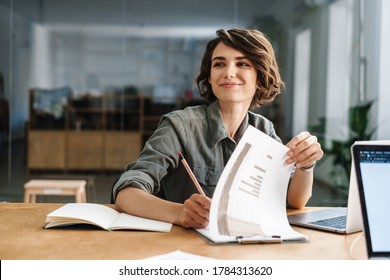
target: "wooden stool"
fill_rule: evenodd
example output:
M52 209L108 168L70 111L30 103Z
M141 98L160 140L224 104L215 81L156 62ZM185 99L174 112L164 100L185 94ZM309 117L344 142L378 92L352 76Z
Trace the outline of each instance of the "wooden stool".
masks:
M36 203L36 195L50 195L71 196L75 196L75 201L79 203L83 202L87 202L86 197L86 190L85 192L86 180L49 180L33 179L24 184L24 191L25 189L24 198L24 203Z
M85 180L86 182L86 190L87 202L96 202L96 191L95 180L95 176L88 175L70 174L45 174L35 178L35 179L54 180Z

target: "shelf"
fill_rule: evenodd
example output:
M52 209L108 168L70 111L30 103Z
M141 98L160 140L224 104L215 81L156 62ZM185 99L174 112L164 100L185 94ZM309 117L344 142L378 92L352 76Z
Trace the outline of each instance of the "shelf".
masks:
M171 111L176 108L176 104L167 104L155 103L151 97L129 95L122 96L105 93L98 97L87 95L81 98L73 99L69 98L67 103L63 105L63 115L58 118L36 111L33 107L34 90L30 90L30 118L28 130L28 169L69 170L123 170L129 162L136 160L145 142L157 127L162 115Z

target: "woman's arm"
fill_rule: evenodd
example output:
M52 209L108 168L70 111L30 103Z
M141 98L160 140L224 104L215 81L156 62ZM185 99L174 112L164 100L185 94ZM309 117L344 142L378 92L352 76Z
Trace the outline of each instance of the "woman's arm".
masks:
M310 198L312 194L313 176L313 172L308 173L304 172L297 168L295 172L290 181L287 194L287 201L288 205L294 208L299 209L303 208L306 204Z
M207 197L202 195L196 194L193 195L182 204L164 200L135 187L127 187L119 191L116 198L116 207L118 211L128 213L134 215L152 219L164 221L183 226L183 227L202 228L208 225L209 212L211 203L211 200Z
M314 166L317 160L322 159L323 153L320 143L319 144L316 137L307 132L302 132L295 137L288 143L286 145L290 150L287 155L289 157L286 162L290 164L295 162L296 170L293 176L292 176L287 194L287 203L292 207L299 209L303 208L306 204L311 196L312 192L313 178L313 171L307 172L300 170L303 169L307 169Z
M178 125L174 125L170 118L164 117L155 132L149 139L136 162L131 163L128 167L128 170L124 173L116 184L113 190L118 211L128 213L134 215L168 222L187 227L202 228L208 224L209 211L211 202L209 198L195 194L182 203L177 203L162 199L154 195L157 187L155 182L160 182L165 175L175 169L180 164L177 152L184 150L183 133L183 126ZM133 182L138 182L144 189L136 185L132 186ZM177 190L179 193L183 189L178 187Z

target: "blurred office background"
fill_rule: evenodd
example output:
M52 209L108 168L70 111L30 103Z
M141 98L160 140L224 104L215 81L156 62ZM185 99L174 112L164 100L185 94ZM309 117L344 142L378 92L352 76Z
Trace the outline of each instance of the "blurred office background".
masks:
M130 161L134 160L163 113L190 105L203 103L193 82L207 41L214 37L216 29L237 27L256 28L264 32L272 41L286 87L285 92L270 105L256 110L274 122L277 132L285 142L300 131L308 130L320 139L326 153L315 169L315 186L310 205L330 206L345 205L349 179L350 159L349 149L354 140L390 139L390 94L385 82L389 76L390 54L390 17L390 1L382 0L118 0L0 0L0 201L23 201L23 185L29 178L87 178L95 191L88 198L89 202L109 203L112 183Z

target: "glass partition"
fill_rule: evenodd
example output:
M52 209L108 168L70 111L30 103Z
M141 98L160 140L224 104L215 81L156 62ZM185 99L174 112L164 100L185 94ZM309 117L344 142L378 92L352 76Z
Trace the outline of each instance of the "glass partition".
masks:
M1 86L1 134L1 160L0 201L21 201L23 196L23 184L30 178L59 174L61 178L73 175L90 175L112 173L116 176L125 168L126 164L136 158L144 143L156 127L162 114L192 104L202 103L193 83L206 42L215 34L216 29L238 25L238 1L214 1L210 3L203 3L186 1L132 1L128 0L118 1L100 0L66 1L62 0L44 1L0 0L1 52L0 56ZM256 13L251 12L249 18L251 21Z
M200 97L194 82L207 40L214 37L216 29L237 27L256 28L264 32L273 43L286 89L271 105L255 110L272 120L280 137L286 143L296 132L296 128L309 130L320 138L325 148L331 153L330 140L343 133L328 121L339 115L345 125L349 122L348 110L360 94L353 90L355 83L359 83L361 58L356 52L357 43L363 31L364 20L360 17L365 1L353 1L343 0L320 3L316 1L263 0L259 1L245 0L190 1L172 0L157 1L63 0L0 0L0 144L0 201L22 201L24 183L30 178L49 174L72 175L104 175L111 172L115 177L124 169L127 163L135 159L146 140L155 129L161 116L169 111L204 102ZM346 200L339 188L334 188L334 167L328 158L319 163L315 173L316 183L311 203L315 205L343 204ZM296 36L303 30L307 33L304 50L300 49ZM345 40L342 54L337 43L341 36ZM368 7L366 18L373 18L374 8ZM333 150L333 157L338 158L345 150ZM340 35L341 30L336 26L344 26L343 31L349 30L349 34ZM104 187L109 191L111 177ZM298 57L304 57L304 69L300 68L302 60ZM299 103L303 93L305 102ZM374 31L375 25L366 28ZM301 73L298 79L294 73ZM343 80L349 84L343 87ZM341 82L336 84L331 79Z

